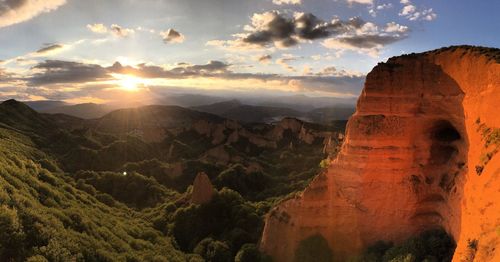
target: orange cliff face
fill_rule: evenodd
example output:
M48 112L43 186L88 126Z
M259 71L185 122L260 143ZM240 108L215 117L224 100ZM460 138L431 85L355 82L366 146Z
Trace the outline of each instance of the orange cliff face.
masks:
M292 261L300 241L319 234L326 240L333 254L334 261L344 261L379 240L398 242L424 230L440 227L450 233L458 244L453 261L500 261L500 160L500 154L491 153L489 162L485 163L484 155L489 149L485 145L485 131L500 127L500 50L462 46L447 48L421 54L396 57L378 65L368 74L364 89L358 101L357 110L348 122L346 139L341 151L326 171L318 176L299 197L281 203L268 214L260 246L262 250L278 261ZM477 241L477 248L471 248L472 241Z

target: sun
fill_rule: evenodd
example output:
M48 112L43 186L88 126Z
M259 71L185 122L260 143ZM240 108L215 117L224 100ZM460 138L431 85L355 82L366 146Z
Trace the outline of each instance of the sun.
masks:
M132 75L114 74L116 75L112 75L116 78L117 85L122 89L128 91L138 91L141 87L145 85L145 83L144 79Z

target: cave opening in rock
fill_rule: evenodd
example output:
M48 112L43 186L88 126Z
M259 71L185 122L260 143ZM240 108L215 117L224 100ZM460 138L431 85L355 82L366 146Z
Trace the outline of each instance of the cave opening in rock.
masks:
M459 152L454 142L461 139L461 136L459 132L449 121L445 120L437 120L432 126L430 131L431 145L431 152L430 162L431 164L440 165L446 164L450 160Z
M439 141L444 142L452 142L461 139L461 135L460 134L457 130L449 121L445 120L440 120L435 123L435 124L432 131L432 138Z
M426 126L426 135L429 140L428 148L429 152L427 164L422 167L422 171L426 182L425 184L420 184L417 197L418 203L412 217L412 222L420 226L420 229L427 229L442 228L451 235L452 238L456 237L460 229L460 220L461 214L460 207L462 184L464 174L467 170L466 165L466 160L468 148L467 143L467 138L463 118L454 118L450 116L450 120L441 118L430 120Z

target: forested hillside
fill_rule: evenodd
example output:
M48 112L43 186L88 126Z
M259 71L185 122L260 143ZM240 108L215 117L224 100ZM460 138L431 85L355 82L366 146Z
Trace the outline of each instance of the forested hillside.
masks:
M13 99L0 104L0 218L0 261L233 261L236 257L240 261L254 261L265 258L256 248L263 226L263 217L275 203L303 189L314 175L321 170L321 161L337 152L340 143L342 128L335 129L304 123L295 119L286 119L273 125L263 124L244 125L215 116L176 107L147 107L140 109L118 111L97 120L82 120L69 116L40 114ZM190 201L194 177L201 172L207 173L215 189L211 201L201 204L194 204Z

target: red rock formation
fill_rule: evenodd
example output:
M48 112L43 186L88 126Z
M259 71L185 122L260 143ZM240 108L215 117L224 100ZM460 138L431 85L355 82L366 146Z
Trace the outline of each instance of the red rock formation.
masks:
M328 242L336 261L342 261L379 240L399 242L423 230L440 226L448 231L458 243L453 261L496 261L500 261L500 154L493 155L479 177L475 168L481 161L485 143L478 127L478 123L491 128L500 127L500 114L496 111L500 103L500 50L468 47L454 47L420 54L396 57L378 65L368 74L364 89L358 101L357 111L349 121L344 145L337 157L326 172L319 175L299 197L283 202L269 213L261 242L261 249L274 257L276 261L293 261L294 253L301 240L316 234L322 235ZM469 242L477 239L478 250L471 250Z
M211 201L212 198L214 193L214 190L209 178L204 172L199 172L201 173L198 173L194 181L193 186L193 190L191 198L191 203L198 204L203 204Z

